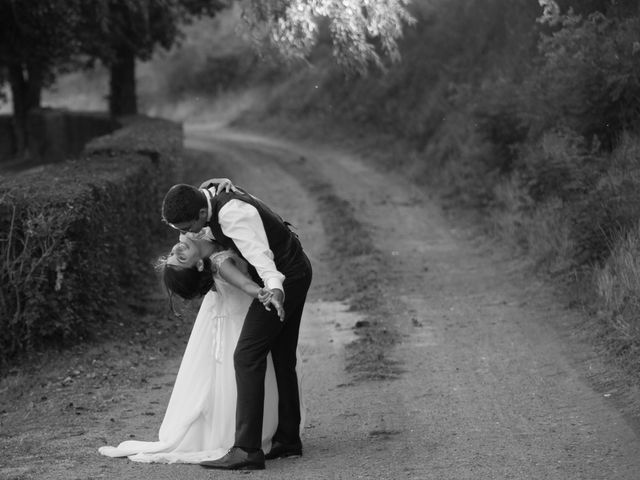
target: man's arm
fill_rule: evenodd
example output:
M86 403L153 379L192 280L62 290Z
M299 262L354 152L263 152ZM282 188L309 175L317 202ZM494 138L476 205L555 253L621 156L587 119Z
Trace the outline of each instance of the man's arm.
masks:
M244 258L256 269L266 288L270 290L277 289L284 293L283 284L285 277L282 273L278 271L274 261L274 256L269 245L265 229L257 209L248 203L234 199L225 204L219 211L218 220L224 234L232 239Z

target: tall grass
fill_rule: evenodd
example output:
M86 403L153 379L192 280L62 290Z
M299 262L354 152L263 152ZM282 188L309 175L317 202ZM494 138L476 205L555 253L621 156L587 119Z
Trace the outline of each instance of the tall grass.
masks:
M611 326L618 336L640 348L640 194L636 193L640 190L640 137L626 134L622 138L618 147L612 154L610 166L600 183L609 189L627 205L633 218L631 227L620 231L612 240L612 247L610 255L605 262L594 271L594 282Z
M494 232L519 252L528 256L536 267L553 273L566 272L571 266L572 253L575 249L575 242L571 234L570 222L560 200L556 197L535 206L533 201L517 182L510 180L496 186L495 192L496 200L502 207L492 208L489 215L490 221Z
M613 325L619 334L628 339L640 337L640 321L638 315L640 311L640 223L635 228L628 232L617 241L607 262L595 272L595 281L598 293L611 317Z

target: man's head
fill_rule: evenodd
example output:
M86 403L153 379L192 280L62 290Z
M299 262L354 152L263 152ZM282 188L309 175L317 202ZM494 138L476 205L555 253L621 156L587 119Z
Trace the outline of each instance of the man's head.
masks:
M170 188L164 198L162 205L162 215L163 221L182 233L193 232L198 232L206 225L208 218L208 214L207 201L204 193L197 188L190 185L182 184L177 184Z

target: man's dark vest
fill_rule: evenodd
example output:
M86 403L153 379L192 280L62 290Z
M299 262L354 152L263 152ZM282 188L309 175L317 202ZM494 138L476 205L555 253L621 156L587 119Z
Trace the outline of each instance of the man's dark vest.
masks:
M247 203L255 207L259 214L262 221L270 248L274 255L274 262L278 271L284 274L287 279L292 279L303 275L306 270L305 258L302 247L296 235L290 229L287 223L260 200L241 190L234 192L222 192L215 195L211 201L212 215L209 225L216 240L226 248L232 249L242 256L234 242L222 232L218 215L221 208L231 200L236 199ZM262 286L263 283L255 269L250 265L250 273L253 279Z

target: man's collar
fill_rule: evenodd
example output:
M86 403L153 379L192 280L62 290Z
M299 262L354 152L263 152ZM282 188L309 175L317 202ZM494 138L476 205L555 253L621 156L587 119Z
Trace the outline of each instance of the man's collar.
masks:
M209 189L201 189L204 193L207 200L207 206L208 210L207 217L207 221L208 223L211 219L212 215L212 202L213 198L215 195L215 187L213 187L214 191L213 192Z

